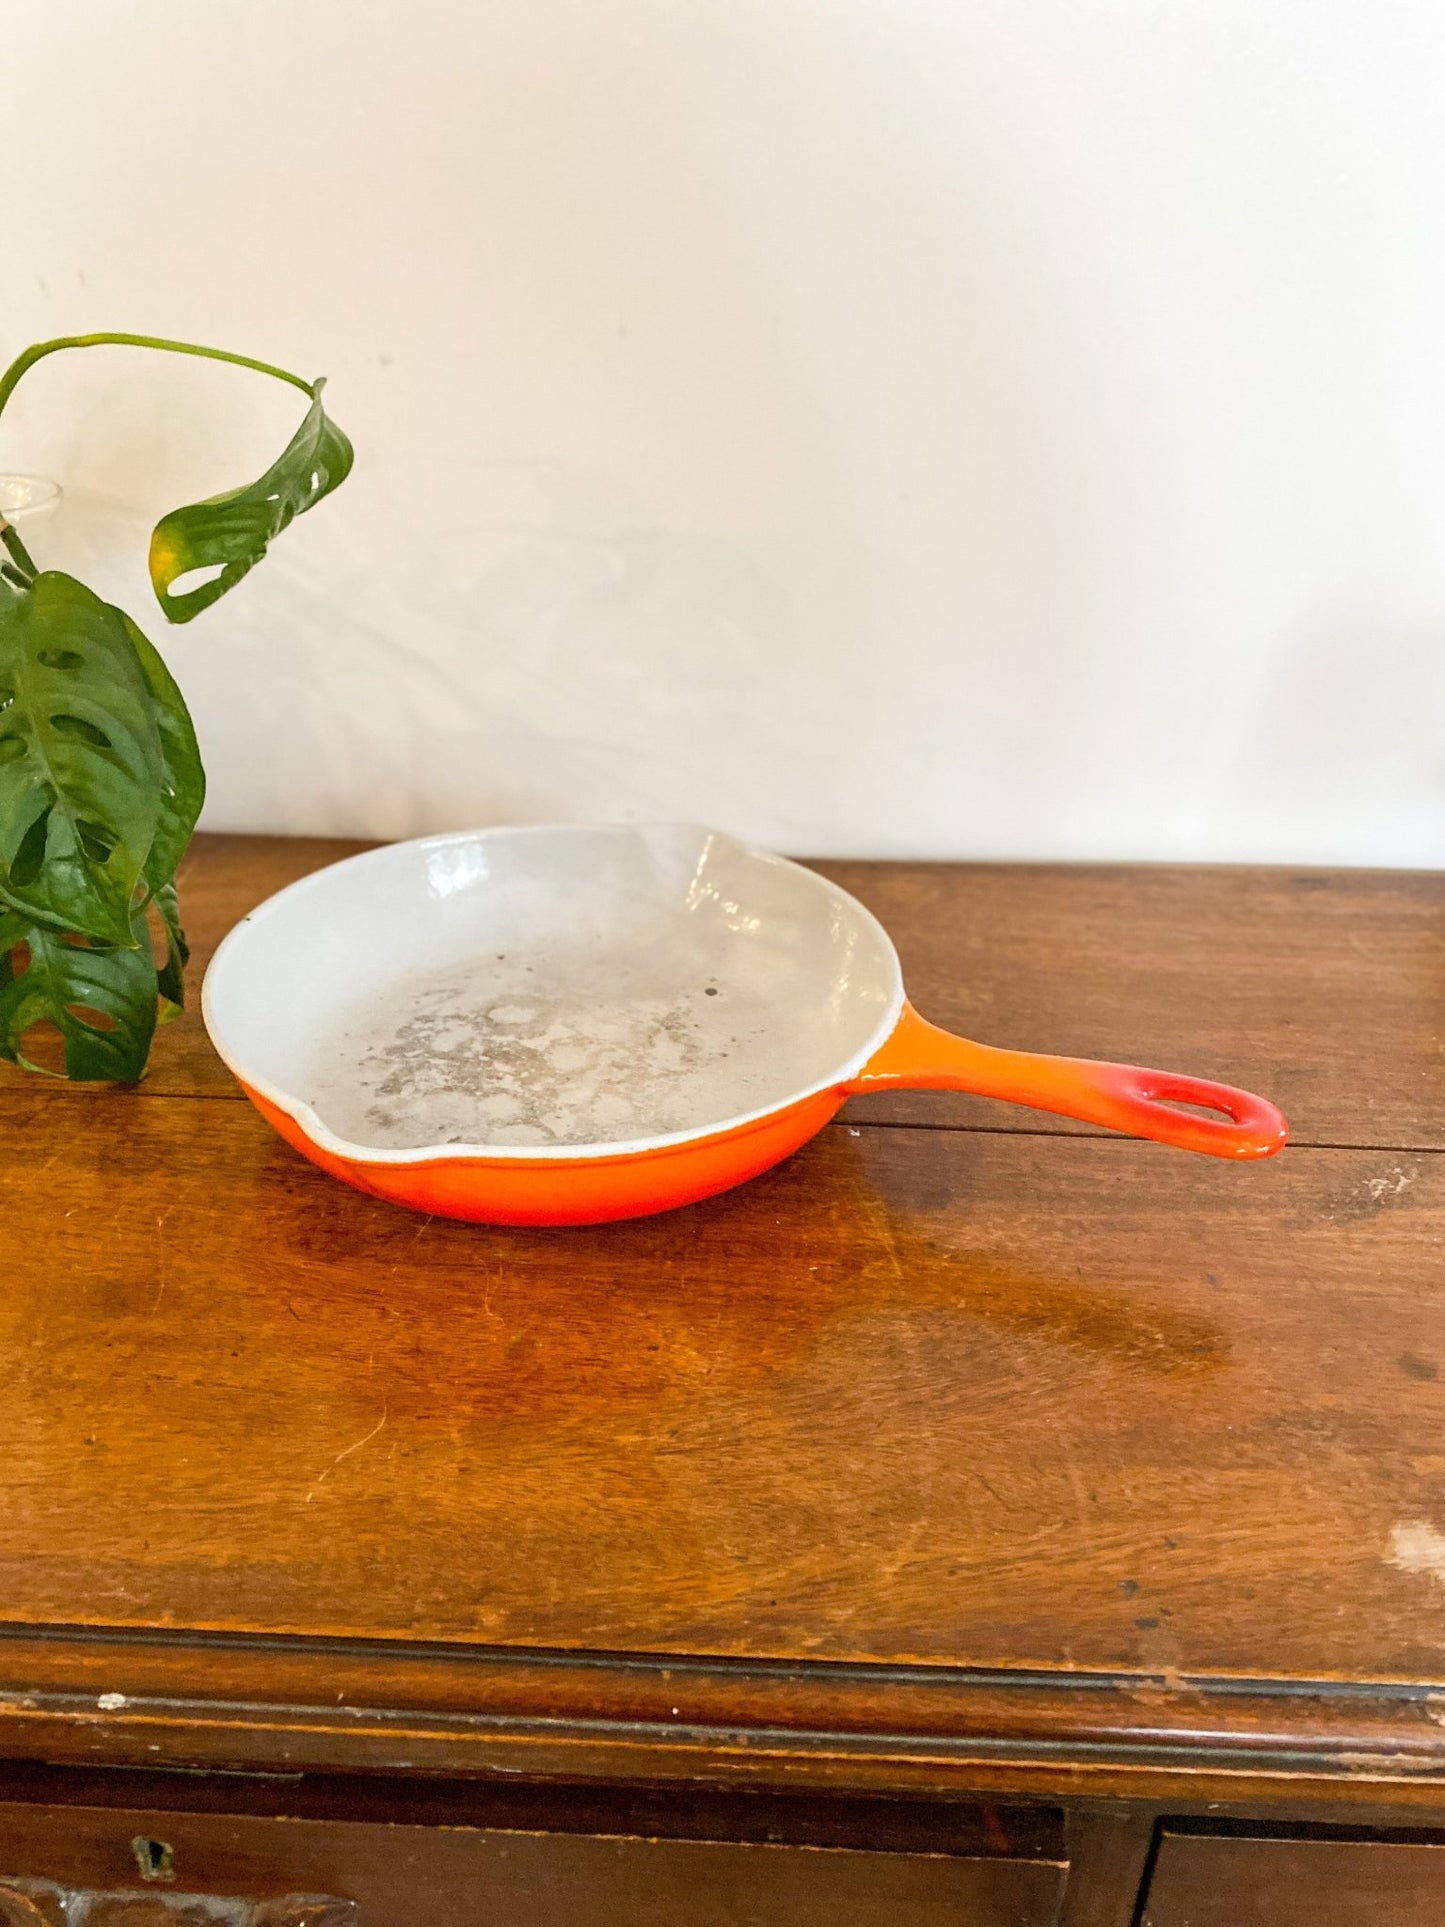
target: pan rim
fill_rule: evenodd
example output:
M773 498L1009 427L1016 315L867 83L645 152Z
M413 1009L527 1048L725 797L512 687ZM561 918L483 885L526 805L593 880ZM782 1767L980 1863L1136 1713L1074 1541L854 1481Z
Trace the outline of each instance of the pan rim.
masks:
M241 1084L292 1119L316 1148L351 1163L395 1167L453 1162L562 1165L628 1159L675 1150L744 1131L826 1092L838 1090L861 1072L898 1025L906 999L897 950L882 923L851 893L804 865L705 825L677 819L642 823L569 822L463 829L389 842L326 865L275 892L238 921L217 946L206 971L201 992L202 1017L214 1049ZM828 1074L772 1103L685 1130L631 1139L560 1145L504 1145L479 1142L431 1144L395 1149L364 1145L335 1132L306 1101L246 1067L242 1054L225 1041L223 1016L217 1011L221 965L244 945L250 927L283 911L342 871L393 858L404 849L422 858L429 851L484 840L607 830L640 838L667 832L689 832L729 843L752 859L798 874L814 889L832 898L875 935L892 967L892 992L866 1042Z

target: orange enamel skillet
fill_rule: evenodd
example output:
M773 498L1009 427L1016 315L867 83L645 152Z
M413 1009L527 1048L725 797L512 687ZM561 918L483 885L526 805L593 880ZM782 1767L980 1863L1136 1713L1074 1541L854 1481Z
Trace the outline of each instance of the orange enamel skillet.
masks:
M429 1213L504 1224L587 1224L661 1211L714 1195L780 1162L820 1130L851 1094L890 1088L956 1089L1018 1103L1215 1157L1254 1159L1277 1153L1288 1137L1284 1117L1263 1097L1185 1074L991 1048L936 1029L907 1004L897 954L882 927L854 898L807 869L694 825L631 828L565 826L468 832L391 845L321 870L260 905L221 945L206 977L202 1006L212 1039L256 1106L286 1140L323 1169L369 1193Z

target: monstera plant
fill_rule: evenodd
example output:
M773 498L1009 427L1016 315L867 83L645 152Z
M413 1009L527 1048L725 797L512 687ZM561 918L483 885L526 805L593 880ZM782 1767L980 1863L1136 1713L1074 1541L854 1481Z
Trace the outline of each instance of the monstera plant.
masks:
M46 1022L60 1035L66 1077L131 1081L143 1072L157 1020L183 1005L186 950L176 876L204 798L205 779L192 722L178 687L156 649L129 616L67 573L39 568L15 529L0 518L0 1056L33 1070L49 1069L26 1055L27 1034ZM293 385L309 399L304 420L279 458L255 483L164 515L151 537L148 572L162 611L171 623L186 623L233 587L266 553L270 540L344 481L353 463L352 445L322 409L322 380L312 382L252 358L186 343L106 332L39 343L24 351L0 378L0 414L27 370L58 350L115 344L192 355L240 365Z

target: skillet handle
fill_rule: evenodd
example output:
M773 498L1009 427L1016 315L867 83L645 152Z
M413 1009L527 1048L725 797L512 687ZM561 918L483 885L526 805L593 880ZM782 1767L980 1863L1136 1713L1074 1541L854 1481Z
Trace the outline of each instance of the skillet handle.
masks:
M1172 1072L1086 1060L999 1049L965 1040L926 1022L906 1003L896 1028L865 1067L844 1087L850 1095L897 1088L960 1090L1025 1105L1196 1152L1234 1159L1258 1159L1276 1154L1288 1139L1288 1125L1279 1110L1265 1099L1233 1087ZM1224 1116L1205 1117L1171 1108L1181 1103L1208 1107Z

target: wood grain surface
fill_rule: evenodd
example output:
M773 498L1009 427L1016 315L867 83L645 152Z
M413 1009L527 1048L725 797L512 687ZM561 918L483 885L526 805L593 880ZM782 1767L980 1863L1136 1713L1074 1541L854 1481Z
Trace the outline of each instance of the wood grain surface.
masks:
M43 1092L10 1100L4 1119L45 1199L8 1257L0 1336L9 1365L0 1579L8 1619L377 1635L645 1651L1359 1678L1433 1677L1445 1631L1444 1296L1439 1291L1445 1161L1431 1154L1325 1151L1239 1168L1132 1143L836 1126L779 1171L689 1213L576 1232L493 1231L415 1217L334 1184L290 1153L247 1106L94 1095L85 1114Z
M1445 1780L1445 1733L1433 1695L1445 1675L1445 1167L1435 1011L1445 900L1432 877L828 865L891 923L923 1009L1003 1042L1123 1052L1255 1083L1290 1105L1306 1140L1269 1165L1237 1167L934 1098L874 1100L764 1179L690 1211L595 1231L496 1231L415 1217L337 1185L289 1152L234 1091L192 1014L166 1032L142 1090L82 1090L7 1077L0 1098L7 1247L0 1315L5 1445L0 1487L0 1739L46 1757L245 1759L276 1757L453 1770L465 1749L530 1745L531 1771L606 1772L604 1739L659 1776L698 1771L731 1732L742 1773L773 1743L870 1756L893 1782L1004 1761L994 1784L1036 1791L1067 1745L1075 1762L1382 1779ZM208 838L194 856L188 902L201 956L251 902L338 852L331 844ZM230 1708L184 1725L179 1702L210 1692Z

